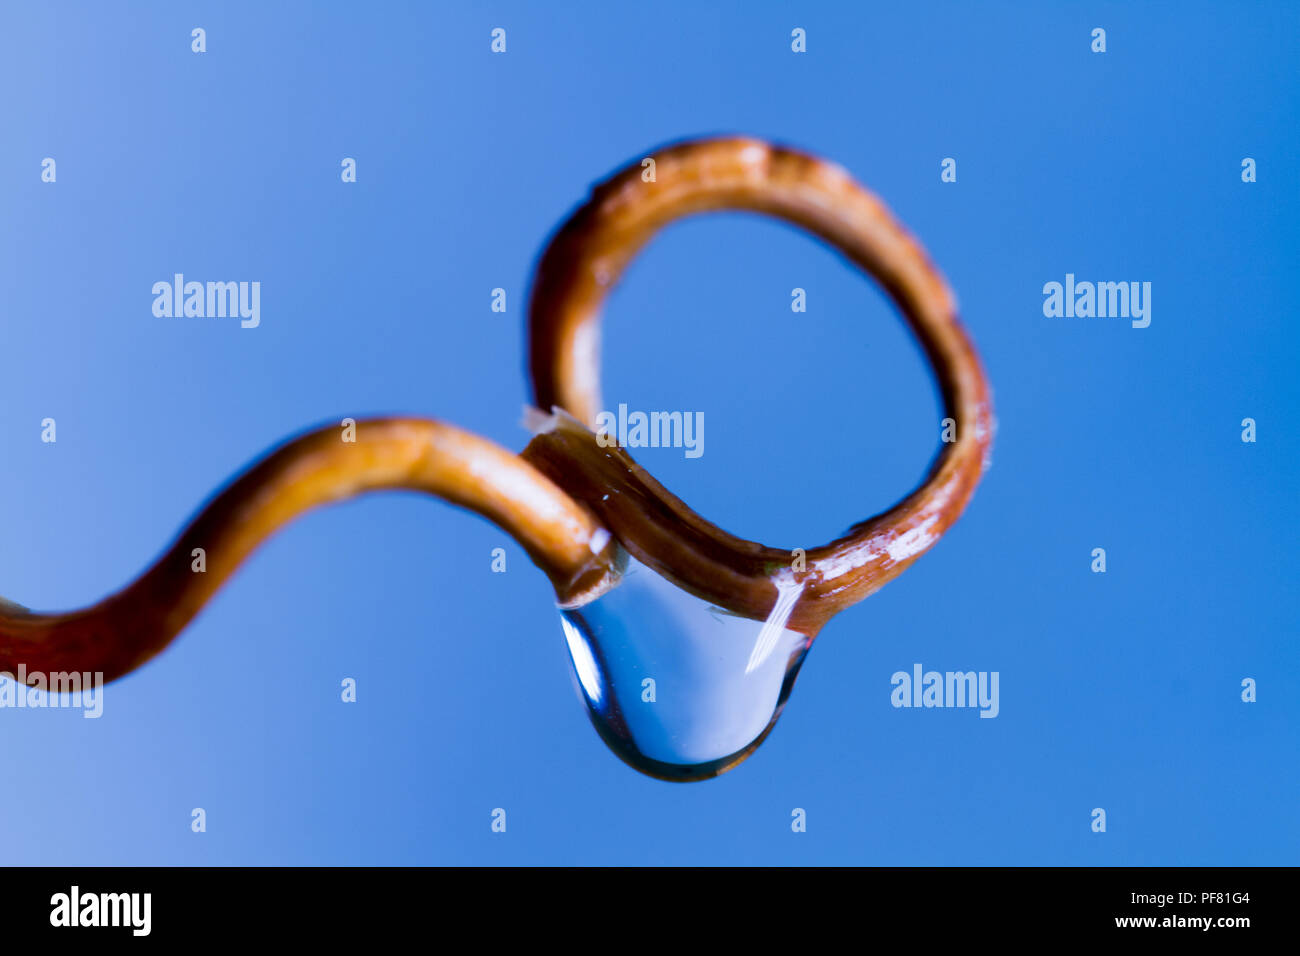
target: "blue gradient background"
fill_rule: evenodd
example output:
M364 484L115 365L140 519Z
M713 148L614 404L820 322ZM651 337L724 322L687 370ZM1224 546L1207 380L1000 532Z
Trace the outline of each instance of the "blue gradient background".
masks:
M389 412L436 416L520 449L526 286L544 239L598 179L668 140L734 130L791 143L838 161L894 208L950 279L993 382L999 426L994 463L962 521L915 567L822 632L777 730L750 761L714 782L676 786L636 775L603 748L574 694L548 582L511 540L481 519L410 494L373 497L309 515L261 549L169 651L109 689L100 721L71 710L0 711L0 862L66 864L514 863L1295 864L1300 858L1296 376L1298 8L1292 4L722 4L89 4L6 2L0 15L0 448L0 594L38 610L82 606L118 588L146 565L215 488L269 446L311 424ZM786 547L817 544L892 503L920 479L937 447L938 403L926 364L880 292L821 245L774 221L729 214L672 226L637 260L609 303L603 364L608 405L705 412L705 456L650 449L637 457L703 515L736 533ZM1000 671L1001 715L892 709L889 676L912 666ZM154 318L150 286L179 271L196 280L260 280L263 324ZM1041 286L1069 272L1083 279L1152 281L1153 323L1043 318ZM340 183L341 157L357 158L359 183ZM488 52L494 26L508 29L508 54ZM357 705L338 702L344 676L359 681ZM1092 548L1107 548L1109 573L1089 573ZM808 54L789 52L792 27L808 30ZM1239 701L1241 678L1258 680L1259 703ZM941 184L939 162L958 158L958 183ZM58 419L58 444L40 443L43 417ZM1107 54L1089 52L1092 27L1108 30ZM1238 440L1244 416L1258 420L1258 444ZM509 573L489 572L495 546L508 549ZM508 833L490 833L492 808L508 809ZM192 27L207 29L208 53L190 53ZM1240 182L1242 157L1258 160L1259 182ZM39 182L44 156L58 160L58 183ZM208 832L190 832L190 808L206 808ZM793 287L808 290L808 313L790 313ZM507 315L488 308L495 286L508 289ZM808 832L791 833L791 808L807 810ZM1089 830L1096 806L1108 810L1108 833Z

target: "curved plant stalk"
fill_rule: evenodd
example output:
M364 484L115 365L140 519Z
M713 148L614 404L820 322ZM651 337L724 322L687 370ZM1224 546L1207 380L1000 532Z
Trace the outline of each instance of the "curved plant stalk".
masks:
M839 167L801 153L746 137L686 142L655 152L655 182L644 181L638 160L595 189L591 197L554 235L539 264L530 307L530 362L537 407L562 409L592 428L601 407L599 383L599 322L602 303L634 256L660 228L687 215L716 210L751 210L784 219L820 237L879 282L900 308L935 370L947 415L955 420L956 441L945 445L921 486L887 512L862 522L830 544L806 550L806 569L793 570L790 549L775 549L732 536L698 516L616 447L601 447L592 433L561 416L550 421L522 455L592 510L635 557L698 596L745 616L764 620L779 606L778 597L799 591L787 624L812 636L834 615L892 580L935 543L964 510L987 462L993 431L990 391L974 348L960 324L952 292L919 245L877 200Z
M284 525L309 509L375 491L401 489L425 492L489 518L512 535L550 578L562 604L589 601L615 584L622 555L617 544L589 512L516 455L487 440L451 426L424 419L386 418L358 422L355 442L342 442L339 426L327 426L289 441L250 467L209 502L152 567L123 590L83 610L66 613L36 613L0 600L0 670L16 674L21 664L28 673L101 672L108 681L137 668L166 647L259 544ZM195 571L195 550L202 548L205 570Z

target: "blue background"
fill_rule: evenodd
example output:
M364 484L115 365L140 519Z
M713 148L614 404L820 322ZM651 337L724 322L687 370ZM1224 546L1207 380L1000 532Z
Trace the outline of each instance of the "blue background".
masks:
M746 764L710 783L677 786L636 775L604 749L575 698L549 584L505 534L478 518L413 495L377 496L308 515L262 548L169 651L107 690L102 720L72 710L0 711L0 861L72 864L470 863L1291 864L1298 862L1297 461L1298 15L1295 4L858 4L690 4L5 4L0 22L0 447L0 594L39 610L83 606L120 587L148 563L217 485L282 438L313 424L387 412L435 416L521 449L526 289L543 241L597 180L670 140L736 131L790 143L839 162L894 209L949 277L993 383L999 427L992 466L962 521L915 567L822 632L775 733ZM817 545L912 489L937 449L939 406L927 366L879 290L821 245L776 222L731 214L676 224L647 248L609 301L603 362L606 405L705 412L705 455L646 449L637 457L699 512L731 531L782 547ZM262 282L262 324L154 318L151 285L172 275ZM891 708L889 676L912 666L1001 672L1001 714ZM1152 324L1043 318L1041 287L1065 277L1152 282ZM339 703L339 681L357 678L359 703ZM958 159L958 183L940 183L941 158ZM340 182L342 157L358 159L358 183ZM488 51L495 26L508 29L508 53ZM1240 702L1242 678L1258 680L1259 703ZM1089 572L1092 548L1107 549L1108 573ZM58 420L57 445L39 441L45 416ZM789 51L793 27L807 29L808 53ZM57 159L58 183L39 181L43 157ZM191 808L206 808L208 832L190 832ZM508 810L508 833L489 831L494 807ZM190 52L192 27L207 29L207 53ZM807 289L808 313L790 312L793 287ZM1093 27L1107 29L1108 52L1089 51ZM1239 440L1245 416L1258 420L1258 443ZM508 573L489 571L496 546L508 550ZM1090 831L1092 808L1108 810L1107 833ZM507 314L489 311L496 286L508 290ZM807 810L808 832L791 833L792 808ZM1245 156L1257 159L1259 182L1240 181Z

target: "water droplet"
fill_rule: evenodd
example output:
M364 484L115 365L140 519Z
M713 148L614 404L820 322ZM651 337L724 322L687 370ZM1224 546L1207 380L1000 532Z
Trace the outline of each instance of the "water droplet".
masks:
M766 623L734 615L686 592L630 557L622 583L595 601L580 608L560 611L578 693L599 733L614 752L634 768L657 778L685 781L705 779L720 774L745 759L767 735L781 713L812 639L784 627L801 589L796 585L781 586L781 598Z

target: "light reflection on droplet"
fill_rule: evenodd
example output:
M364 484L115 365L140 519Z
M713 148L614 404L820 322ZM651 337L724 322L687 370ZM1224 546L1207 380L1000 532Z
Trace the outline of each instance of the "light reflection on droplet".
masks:
M576 675L592 707L598 710L602 709L603 696L600 673L588 644L579 630L563 613L561 616L567 645Z

